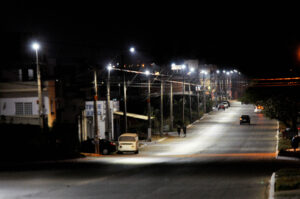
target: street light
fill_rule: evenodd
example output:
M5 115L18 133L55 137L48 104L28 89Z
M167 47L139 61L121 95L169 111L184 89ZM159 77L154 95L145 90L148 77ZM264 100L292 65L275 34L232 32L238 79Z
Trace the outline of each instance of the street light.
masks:
M189 83L189 108L190 118L190 122L192 122L192 112L191 103L192 105L191 96L191 80ZM190 75L196 70L192 67L190 68L189 69L189 73L188 74Z
M200 73L202 73L203 79L203 112L206 113L206 100L205 85L205 75L209 74L208 73L207 71L203 70L202 69Z
M124 117L124 133L128 132L127 131L127 126L128 128L127 123L127 92L126 79L126 75L124 71L123 73L123 83L124 99L124 109L123 113ZM132 46L129 50L131 54L134 54L135 52L135 48L133 47ZM124 67L123 59L123 55L122 58L122 67Z
M148 119L148 133L147 131L148 135L147 140L150 141L151 141L151 90L150 85L151 87L150 82L150 72L151 71L147 70L146 69L145 74L148 78L148 90L147 103Z
M135 49L136 48L132 47L128 50L132 53L135 53Z
M38 109L39 114L39 118L40 126L43 132L44 126L44 121L43 108L42 93L41 76L39 63L38 56L38 51L40 48L40 47L39 43L35 42L32 44L32 48L35 50L36 54L36 59L37 75L38 92L39 106L39 111Z
M110 63L107 67L108 72L107 87L107 106L106 110L107 114L107 123L109 140L112 140L112 134L111 121L111 117L110 100L110 72L113 68L111 64Z

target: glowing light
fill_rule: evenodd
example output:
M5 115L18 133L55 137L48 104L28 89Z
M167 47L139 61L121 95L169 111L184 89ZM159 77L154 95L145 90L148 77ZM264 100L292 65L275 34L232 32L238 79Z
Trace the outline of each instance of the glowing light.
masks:
M147 76L150 75L150 74L149 70L146 70L145 73Z
M35 50L39 50L40 46L39 44L35 42L35 43L32 44L32 48Z
M135 48L133 47L131 47L130 50L131 53L134 53L135 52Z
M107 68L109 71L113 69L111 68L113 68L111 64L110 63L107 67Z

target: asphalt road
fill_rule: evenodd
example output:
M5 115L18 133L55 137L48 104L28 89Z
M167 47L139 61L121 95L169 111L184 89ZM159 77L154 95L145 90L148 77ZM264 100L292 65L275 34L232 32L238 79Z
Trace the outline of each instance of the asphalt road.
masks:
M272 173L279 168L294 164L287 161L276 160L276 138L277 122L265 118L260 114L254 113L253 105L243 105L234 102L231 107L225 111L214 111L188 129L187 137L172 136L158 143L143 147L138 155L130 154L87 158L65 161L18 165L11 167L2 167L0 174L0 198L120 198L124 199L141 198L252 198L267 198L269 189L269 181ZM239 125L239 118L240 114L249 114L251 118L251 125Z

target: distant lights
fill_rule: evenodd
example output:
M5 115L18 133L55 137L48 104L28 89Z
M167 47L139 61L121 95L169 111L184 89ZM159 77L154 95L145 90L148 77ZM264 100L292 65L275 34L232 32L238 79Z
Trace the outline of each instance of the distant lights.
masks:
M218 75L220 72L218 69L217 71L216 71Z
M207 71L203 70L202 69L200 73L207 75L209 73Z
M150 71L148 70L146 70L145 73L147 76L150 75Z

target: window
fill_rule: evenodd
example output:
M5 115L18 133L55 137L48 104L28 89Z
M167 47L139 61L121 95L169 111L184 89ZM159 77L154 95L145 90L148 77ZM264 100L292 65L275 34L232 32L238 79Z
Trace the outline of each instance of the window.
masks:
M34 70L32 69L28 69L28 80L33 80L34 78Z
M16 115L32 115L32 103L30 102L22 103L24 102L16 102L15 105Z
M16 102L15 105L16 115L23 115L24 114L23 109L23 103L21 102Z
M24 115L32 115L32 103L30 102L26 102L28 103L24 103Z

